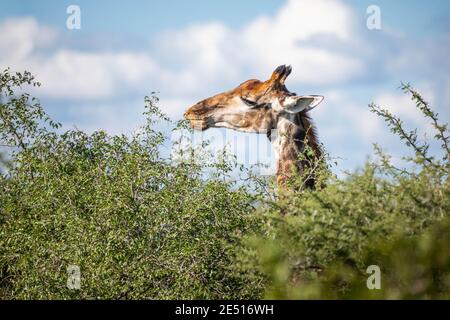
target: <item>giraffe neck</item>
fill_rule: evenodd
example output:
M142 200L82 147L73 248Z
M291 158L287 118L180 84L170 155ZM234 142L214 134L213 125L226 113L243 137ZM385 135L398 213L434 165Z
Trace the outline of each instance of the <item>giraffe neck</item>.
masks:
M275 151L277 174L277 181L280 186L293 174L294 170L299 170L301 174L303 170L301 163L299 160L299 155L304 149L304 142L306 131L300 118L300 117L295 114L283 114L278 116L276 128L274 129L271 137L271 141Z

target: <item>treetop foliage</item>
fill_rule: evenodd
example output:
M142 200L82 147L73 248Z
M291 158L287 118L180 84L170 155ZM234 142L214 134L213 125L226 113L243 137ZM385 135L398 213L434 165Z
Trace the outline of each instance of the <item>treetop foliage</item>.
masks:
M448 130L428 104L410 85L402 85L402 89L411 96L416 106L433 125L436 140L440 142L442 155L430 155L428 143L420 141L416 131L408 131L400 119L383 108L372 104L370 110L385 119L391 130L413 150L413 156L404 159L415 167L409 170L396 167L381 147L375 145L376 161L367 162L364 168L340 180L330 172L328 165L312 167L320 182L314 191L305 188L276 190L272 179L261 178L237 163L235 157L225 151L211 156L201 145L195 148L183 142L184 134L174 144L177 151L168 158L161 157L160 148L165 140L164 134L155 129L157 122L171 120L158 109L158 98L153 94L145 99L145 122L133 136L112 136L103 131L88 134L76 129L61 132L60 124L49 118L38 101L25 91L40 85L29 72L13 73L8 69L0 73L0 299L191 299L302 298L448 298L450 290L449 219L450 206ZM382 271L382 290L368 290L365 284L368 265L379 265ZM71 265L80 266L81 289L69 289L67 269ZM308 177L298 175L290 183L300 187ZM174 130L186 130L185 123L179 122ZM236 170L243 179L232 179Z

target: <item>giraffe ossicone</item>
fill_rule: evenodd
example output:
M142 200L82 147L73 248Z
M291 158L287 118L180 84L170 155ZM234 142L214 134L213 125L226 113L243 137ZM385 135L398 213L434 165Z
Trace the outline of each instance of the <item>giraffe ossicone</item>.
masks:
M190 122L193 129L204 130L211 128L228 128L239 131L267 134L276 152L277 180L278 184L283 185L296 168L300 173L304 172L307 162L300 160L300 155L305 151L305 143L313 150L315 159L321 159L322 153L320 149L315 128L308 113L323 101L324 97L319 95L300 96L289 91L285 85L286 79L292 71L292 66L281 65L277 67L268 80L264 81L253 79L244 82L234 89L220 93L199 102L189 108L184 115ZM312 176L307 183L309 187L314 187L314 179Z

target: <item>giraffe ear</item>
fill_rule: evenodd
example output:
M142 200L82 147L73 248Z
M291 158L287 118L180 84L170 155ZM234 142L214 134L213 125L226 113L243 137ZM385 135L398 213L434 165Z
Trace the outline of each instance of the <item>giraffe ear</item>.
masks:
M290 96L285 99L282 104L282 108L289 113L308 112L314 108L322 102L324 98L323 96L313 95L307 96Z

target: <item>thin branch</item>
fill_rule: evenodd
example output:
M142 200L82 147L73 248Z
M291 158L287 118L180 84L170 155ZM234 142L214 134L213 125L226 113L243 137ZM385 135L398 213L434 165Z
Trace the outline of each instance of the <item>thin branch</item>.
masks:
M433 126L437 131L437 136L443 143L442 147L446 150L448 160L450 160L450 151L449 142L450 138L449 136L445 136L446 130L447 125L440 125L438 121L438 114L432 111L428 104L419 93L410 86L410 84L405 84L403 82L401 87L404 92L411 94L413 98L417 103L418 108L423 112L425 116L431 118Z

